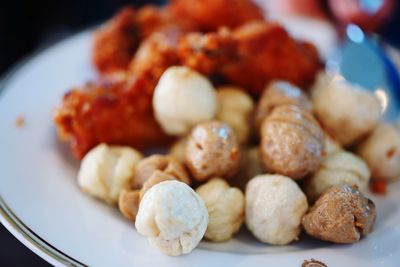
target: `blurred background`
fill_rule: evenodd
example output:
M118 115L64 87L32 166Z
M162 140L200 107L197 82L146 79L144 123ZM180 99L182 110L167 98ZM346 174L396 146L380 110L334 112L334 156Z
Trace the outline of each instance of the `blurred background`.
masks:
M34 51L43 49L58 41L68 37L83 29L97 25L110 17L121 7L128 4L139 6L150 3L157 4L163 4L163 0L148 1L144 0L62 0L55 1L49 0L34 1L27 0L15 0L11 1L0 1L0 77L17 62ZM391 50L398 58L398 63L400 67L400 1L394 0L254 0L261 6L267 10L267 16L273 19L306 17L330 26L335 37L340 39L345 33L346 25L353 23L372 35L376 35L385 45L389 45ZM0 225L0 266L47 266L49 265L32 253L8 233L6 229Z

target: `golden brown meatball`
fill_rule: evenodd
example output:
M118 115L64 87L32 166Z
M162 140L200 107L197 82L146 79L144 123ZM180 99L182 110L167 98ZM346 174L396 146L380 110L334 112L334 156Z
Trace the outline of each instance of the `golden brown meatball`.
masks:
M357 152L361 157L365 159L371 170L373 180L395 181L400 179L400 133L394 126L382 123L383 124L378 125L369 137L358 147Z
M139 190L123 190L119 196L118 206L120 211L124 217L125 217L131 221L135 222L137 212L138 212L140 200L139 194L140 196Z
M261 96L257 105L255 116L255 126L258 133L261 126L263 119L276 107L282 105L294 105L299 106L307 110L312 111L312 104L307 95L299 88L295 86L288 82L282 81L274 81L267 86L264 90Z
M234 132L227 124L216 121L213 121L200 124L191 131L186 150L186 164L194 178L199 181L203 181L215 176L226 178L232 177L238 170L240 162L240 152L237 138Z
M349 146L356 142L373 130L379 120L381 113L380 105L378 99L372 94L355 85L343 80L338 80L331 77L325 77L321 76L313 93L313 101L315 114L327 132L344 146Z
M307 234L319 239L336 243L352 243L356 242L363 236L371 233L376 217L376 212L374 203L360 193L356 187L346 185L344 186L334 186L327 190L317 201L307 214L302 218L302 224Z
M322 161L324 150L324 134L316 121L310 112L299 107L290 105L283 105L274 109L269 116L264 119L261 128L261 153L263 162L267 171L276 173L288 176L294 179L299 179L316 170Z
M153 155L140 160L136 166L133 184L132 183L132 187L136 189L140 189L153 174L157 170L164 172L166 174L174 176L178 180L188 184L190 184L190 180L188 175L183 164L173 157L168 155Z

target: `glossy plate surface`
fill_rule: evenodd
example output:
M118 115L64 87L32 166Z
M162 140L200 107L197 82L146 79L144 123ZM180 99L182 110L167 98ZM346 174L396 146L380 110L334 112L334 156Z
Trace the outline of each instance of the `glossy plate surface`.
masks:
M72 159L66 146L58 142L52 119L52 112L64 93L73 86L81 84L93 78L95 74L90 64L90 51L91 37L90 32L83 32L56 45L33 57L22 64L2 81L0 100L0 186L1 222L22 242L48 261L56 265L127 266L300 266L303 260L314 258L324 262L329 266L398 266L400 257L400 247L398 243L400 239L400 183L391 186L389 195L385 197L371 196L377 205L378 219L375 230L369 237L354 245L335 245L316 241L301 236L301 241L289 246L275 247L261 244L243 230L238 237L228 243L218 244L203 242L191 254L180 257L171 257L165 256L149 245L147 241L136 232L132 224L123 219L117 210L101 203L81 193L75 179L78 167L78 163ZM26 122L23 127L16 127L15 123L18 116L23 116Z

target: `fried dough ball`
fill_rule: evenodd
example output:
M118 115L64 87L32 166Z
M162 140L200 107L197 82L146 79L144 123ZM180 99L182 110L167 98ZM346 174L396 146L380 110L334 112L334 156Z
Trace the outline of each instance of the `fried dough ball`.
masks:
M328 77L319 77L326 82L319 82L319 87L314 89L313 96L314 112L328 133L343 145L347 146L354 143L374 129L381 115L381 108L378 99L372 94L353 84L351 84L343 79Z
M307 214L302 218L302 224L307 234L319 239L336 243L353 243L358 241L361 237L371 233L376 217L376 212L374 203L369 199L365 197L359 192L357 188L347 185L342 186L334 186L327 190L317 201Z
M264 120L261 127L261 146L260 146L262 158L265 168L269 171L288 176L294 179L300 179L317 169L322 160L324 152L324 134L320 127L310 112L299 107L288 105L282 105L274 109Z
M166 174L174 176L176 179L181 181L187 184L190 184L190 179L184 165L172 156L168 155L158 155L156 154L145 158L139 161L137 165L135 170L135 174L132 185L133 189L140 189L153 174L157 170L164 172Z
M219 177L228 178L232 177L238 170L240 162L240 148L235 134L231 128L227 124L216 121L213 121L200 124L193 129L190 135L186 149L186 165L190 171L194 179L198 181L203 181L215 176Z
M183 135L189 132L193 127L199 123L213 119L217 111L217 99L215 90L210 81L202 75L184 66L175 66L167 69L160 78L155 90L153 100L153 106L156 118L166 133L173 135Z
M172 144L172 145L169 151L171 156L172 156L178 160L179 162L183 163L185 162L186 152L186 147L188 139L187 137L182 137L184 138L181 138Z
M312 104L310 100L306 94L299 88L295 86L288 82L282 81L273 81L265 88L261 96L257 105L255 116L255 125L257 132L260 130L262 122L267 115L276 107L283 105L294 105L299 106L308 111L312 111Z
M252 98L242 89L237 87L229 86L222 86L217 88L218 106L218 111L216 117L217 120L227 123L236 133L238 138L239 143L244 144L249 140L251 132L251 127L250 123L252 112L253 114L254 104Z
M219 29L220 27L225 26L231 28L235 28L249 21L256 20L263 20L263 12L259 7L250 0L171 0L168 6L169 11L176 17L182 17L187 20L192 21L201 29L205 31L214 31Z
M276 245L285 245L297 239L301 229L301 219L308 209L308 205L306 197L296 183L291 178L279 175L259 175L250 180L247 185L245 194L246 198L246 223L248 228L256 238L265 243Z
M136 219L135 226L139 233L147 237L150 244L159 249L164 253L171 256L175 256L189 253L196 247L203 237L208 225L208 213L204 202L193 189L184 183L177 181L164 181L153 186L150 190L146 192L140 203L139 210Z
M196 189L196 191L204 201L208 211L209 217L209 223L205 235L206 238L214 242L221 242L230 239L240 228L244 219L244 195L240 190L234 187L230 187L226 181L219 178L214 178Z
M139 195L140 199L142 199L145 193L151 188L155 185L161 182L166 181L173 180L177 180L179 181L176 177L170 174L163 172L159 170L155 170L151 176L145 182L140 190Z
M349 152L339 151L331 154L326 157L317 171L309 178L305 181L305 191L310 200L315 200L326 190L332 186L351 185L349 186L355 185L362 191L367 189L370 178L370 172L366 163L359 157Z
M135 222L136 216L139 208L140 198L140 194L139 190L129 190L123 189L119 195L118 206L121 213L124 217L133 222Z
M326 132L325 135L325 155L328 155L338 151L340 151L342 150L342 146L328 134Z
M358 146L357 152L368 164L371 170L372 178L376 180L395 181L400 179L400 134L398 129L389 124L382 123L377 126L369 137Z
M230 179L229 183L233 186L237 187L243 190L245 190L246 185L249 180L256 176L261 174L266 173L262 161L259 146L252 146L254 147L243 148L241 151L241 157L239 171Z
M123 189L129 189L131 181L133 178L136 165L142 157L141 153L129 147L113 146L109 146L105 144L100 144L87 153L87 154L83 159L78 174L78 183L82 190L87 193L110 204L116 204L118 201L119 195Z

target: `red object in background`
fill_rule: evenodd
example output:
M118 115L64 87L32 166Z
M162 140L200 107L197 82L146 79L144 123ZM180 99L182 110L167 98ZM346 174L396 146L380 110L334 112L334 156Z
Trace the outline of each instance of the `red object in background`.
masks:
M371 191L376 194L385 195L387 192L387 186L388 186L386 181L380 180L375 180L377 181L372 181L370 185Z
M392 0L376 0L372 1L364 0L329 0L329 6L333 15L338 21L340 23L345 25L351 23L355 24L359 26L363 29L369 31L374 31L378 29L391 15L395 9L396 1Z

